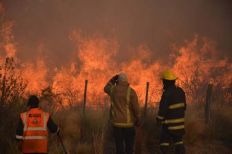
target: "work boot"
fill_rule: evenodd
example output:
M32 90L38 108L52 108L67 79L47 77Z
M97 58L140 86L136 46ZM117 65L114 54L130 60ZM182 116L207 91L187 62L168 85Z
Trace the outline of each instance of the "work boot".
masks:
M181 145L176 145L175 148L175 154L185 154L185 148L183 144Z
M170 153L168 145L167 147L162 147L161 145L160 149L162 154L169 154Z

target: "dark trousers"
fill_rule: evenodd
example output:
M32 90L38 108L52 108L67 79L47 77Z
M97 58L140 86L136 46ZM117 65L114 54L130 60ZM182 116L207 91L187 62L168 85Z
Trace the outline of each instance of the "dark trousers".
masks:
M185 154L185 147L183 141L183 133L174 133L169 131L167 127L163 126L161 132L160 143L160 147L162 154L169 154L170 152L170 144L173 143L175 148L175 154Z
M113 129L115 141L116 147L116 154L133 154L134 143L135 137L135 129L134 127L128 128L124 128L114 127Z

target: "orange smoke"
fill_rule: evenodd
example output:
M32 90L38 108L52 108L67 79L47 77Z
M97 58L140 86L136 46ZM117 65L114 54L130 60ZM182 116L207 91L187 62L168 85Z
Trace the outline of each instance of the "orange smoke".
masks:
M12 29L14 24L12 23L14 22L6 22L2 24L2 36L4 41L3 46L3 47L6 52L6 56L9 57L15 57L16 51L15 43L14 41L14 37L12 33Z
M1 25L0 33L1 31L0 36L1 40L0 45L0 49L5 51L6 58L7 57L15 57L16 51L16 43L14 39L14 36L12 32L14 26L14 22L12 21L5 21L3 17L4 17L5 9L2 3L0 3L0 18L1 16L0 27Z
M2 15L4 13L5 9L2 3L0 3L0 15Z

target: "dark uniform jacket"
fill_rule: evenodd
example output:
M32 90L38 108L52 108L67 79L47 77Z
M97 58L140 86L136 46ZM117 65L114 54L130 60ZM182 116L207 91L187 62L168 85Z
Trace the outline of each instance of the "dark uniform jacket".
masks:
M186 101L185 92L179 87L178 87L174 85L169 87L163 92L160 103L159 110L157 118L158 120L162 121L163 126L167 127L168 131L172 133L184 134L184 123L185 119Z

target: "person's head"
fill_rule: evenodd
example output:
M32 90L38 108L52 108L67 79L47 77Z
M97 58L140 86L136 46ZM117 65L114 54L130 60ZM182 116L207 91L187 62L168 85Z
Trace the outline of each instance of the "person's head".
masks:
M118 82L128 82L128 79L127 74L122 72L123 73L119 73L118 76Z
M171 71L169 70L167 70L163 72L161 78L163 82L163 89L166 89L171 86L175 85L175 82L177 78L175 74Z
M28 100L27 106L31 108L37 108L39 105L39 100L37 96L35 95L31 95Z

